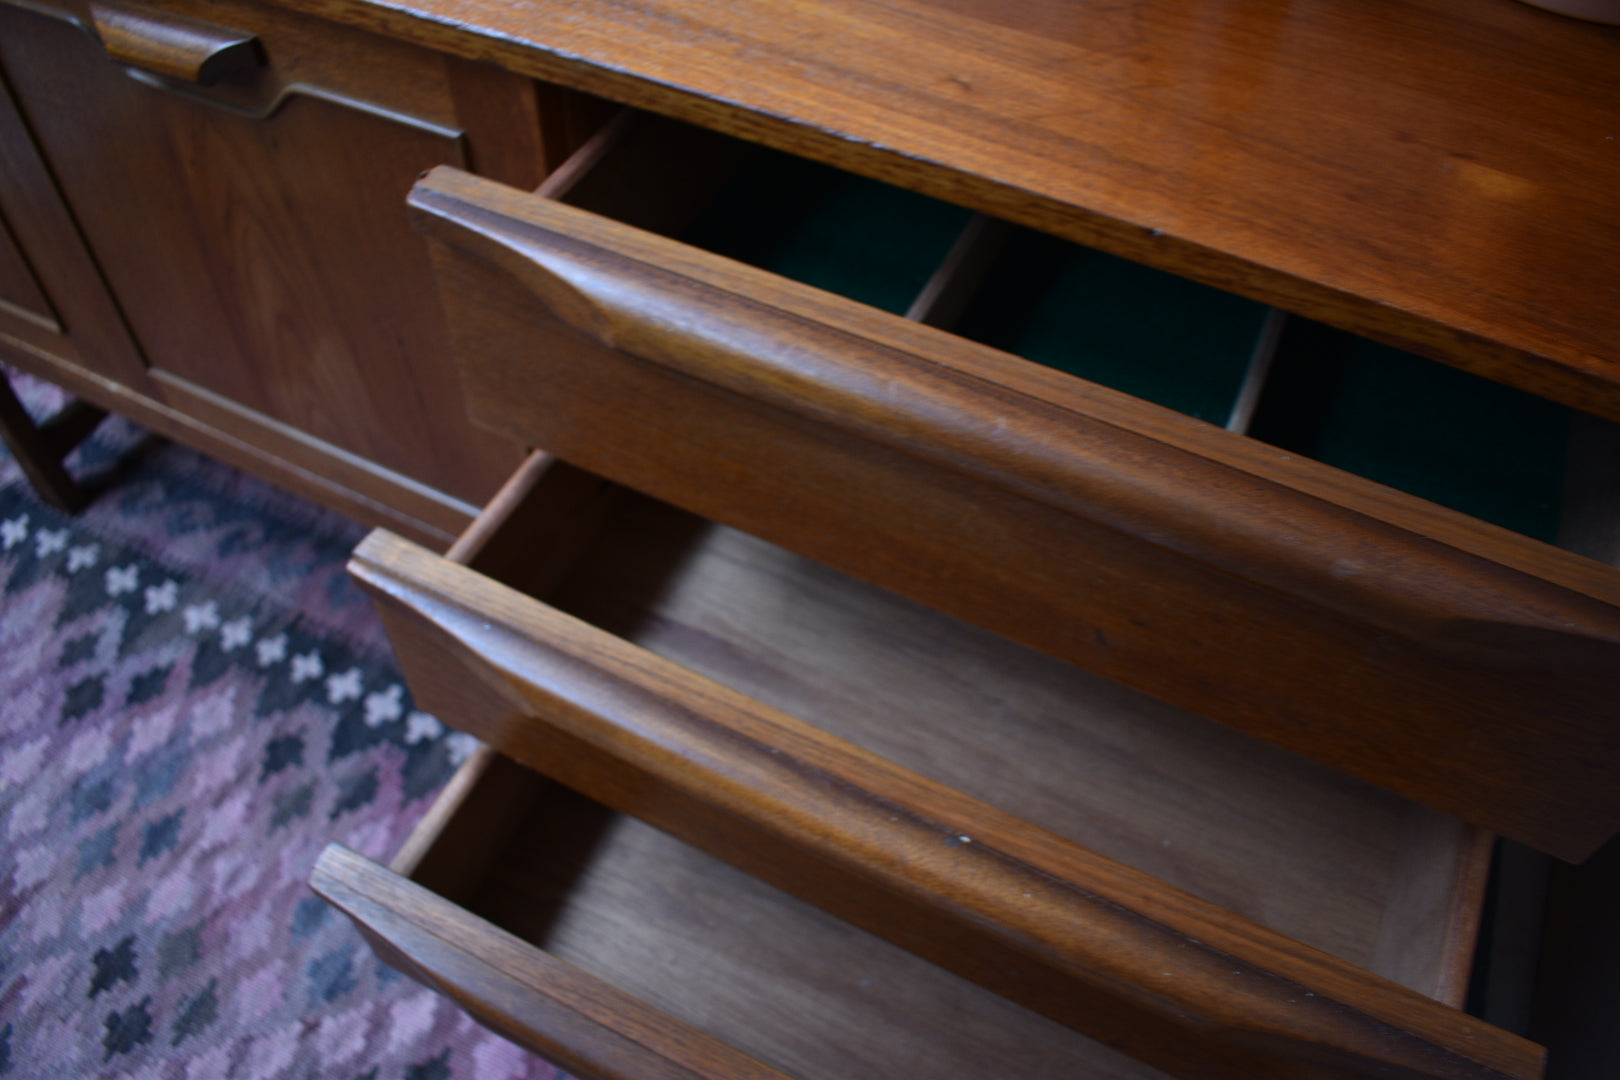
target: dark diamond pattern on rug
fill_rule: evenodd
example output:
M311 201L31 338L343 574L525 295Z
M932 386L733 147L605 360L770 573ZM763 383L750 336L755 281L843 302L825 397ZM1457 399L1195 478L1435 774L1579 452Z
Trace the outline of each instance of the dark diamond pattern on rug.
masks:
M210 979L206 987L190 998L182 1002L179 1017L174 1026L173 1044L177 1046L187 1037L205 1031L218 1017L217 979Z
M148 1010L152 998L146 997L137 1004L121 1012L110 1013L105 1020L106 1033L103 1043L108 1061L116 1054L128 1054L152 1040L152 1018Z
M121 981L133 981L137 974L134 959L134 936L125 937L112 951L104 949L98 950L93 959L95 971L90 986L89 995L92 999Z
M112 419L71 461L80 472L118 468L117 480L80 519L68 519L34 500L14 463L0 452L0 1076L36 1078L132 1077L155 1080L289 1080L367 1076L380 1080L554 1080L563 1074L474 1025L457 1007L378 963L348 921L309 893L306 882L320 848L333 839L380 860L396 849L473 743L414 707L369 605L342 569L363 529L188 451L153 443L133 426ZM56 392L26 380L18 389L36 407Z

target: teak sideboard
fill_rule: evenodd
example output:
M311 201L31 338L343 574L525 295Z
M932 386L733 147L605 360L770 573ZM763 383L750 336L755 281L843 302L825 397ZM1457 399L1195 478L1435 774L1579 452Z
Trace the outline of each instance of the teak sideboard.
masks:
M1415 3L724 3L4 0L0 14L0 343L9 362L379 526L350 567L376 598L419 703L484 741L389 869L334 846L312 878L392 962L455 998L482 1021L589 1077L919 1076L1538 1077L1541 1048L1462 1012L1495 834L1580 861L1620 828L1620 485L1620 196L1620 34L1504 0ZM1466 442L1477 491L1452 498L1385 451ZM1564 511L1502 509L1550 438ZM1098 340L1121 364L1064 371L1028 327Z

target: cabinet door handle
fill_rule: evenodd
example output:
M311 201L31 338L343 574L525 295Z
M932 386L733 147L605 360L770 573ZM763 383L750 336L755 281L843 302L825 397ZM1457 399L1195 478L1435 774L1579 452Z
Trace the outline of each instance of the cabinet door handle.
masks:
M227 75L257 68L265 61L256 35L209 24L175 14L97 0L89 5L95 29L110 58L118 62L169 79L207 86Z

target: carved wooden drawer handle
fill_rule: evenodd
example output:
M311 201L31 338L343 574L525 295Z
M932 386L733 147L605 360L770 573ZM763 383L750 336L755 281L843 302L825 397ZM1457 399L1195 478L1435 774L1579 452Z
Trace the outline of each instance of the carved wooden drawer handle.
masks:
M174 80L208 86L227 75L260 67L265 60L256 35L209 24L172 13L97 1L89 6L96 30L109 56L115 61Z

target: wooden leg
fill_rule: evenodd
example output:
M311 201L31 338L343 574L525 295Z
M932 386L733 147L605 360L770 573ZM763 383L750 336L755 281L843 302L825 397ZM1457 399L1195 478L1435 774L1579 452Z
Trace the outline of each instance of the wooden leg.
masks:
M7 378L0 374L0 434L42 501L66 513L77 513L89 503L89 493L72 478L61 462L67 454L90 434L105 415L104 411L76 399L44 424L36 425L16 396Z

